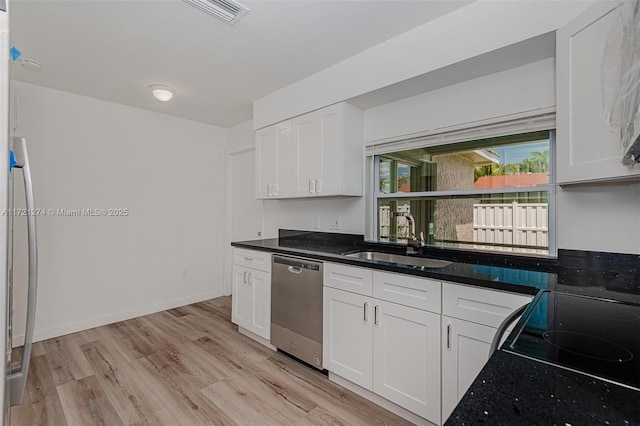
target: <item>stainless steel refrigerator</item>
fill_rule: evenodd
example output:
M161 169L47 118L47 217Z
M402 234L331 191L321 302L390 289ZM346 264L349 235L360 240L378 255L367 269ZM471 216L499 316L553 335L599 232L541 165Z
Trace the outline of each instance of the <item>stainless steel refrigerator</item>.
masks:
M10 423L9 407L22 403L28 370L34 330L37 274L36 217L30 170L25 139L12 136L10 118L10 68L16 52L11 50L9 27L9 13L7 0L0 0L0 187L0 347L4 348L4 368L0 369L1 379L0 396L3 405L2 426ZM27 224L28 252L28 282L20 285L28 285L27 312L24 347L20 363L15 365L11 363L12 340L13 264L13 217L18 216L26 216ZM26 209L13 209L14 198L13 187L14 179L23 179L25 194L15 194L16 198L25 196Z

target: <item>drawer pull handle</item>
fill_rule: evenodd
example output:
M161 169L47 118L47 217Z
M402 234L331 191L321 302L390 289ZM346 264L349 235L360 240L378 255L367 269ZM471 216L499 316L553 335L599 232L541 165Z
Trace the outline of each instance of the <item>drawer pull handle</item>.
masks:
M451 332L452 326L453 325L449 324L447 326L447 348L451 348Z
M377 325L379 324L378 313L379 307L377 304L374 308L374 324Z
M368 302L365 302L363 307L364 311L364 321L368 321Z

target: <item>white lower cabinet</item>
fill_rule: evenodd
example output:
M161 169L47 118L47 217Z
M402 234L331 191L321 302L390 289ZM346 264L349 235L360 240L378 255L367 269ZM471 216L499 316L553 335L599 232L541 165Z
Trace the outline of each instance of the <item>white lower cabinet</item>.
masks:
M396 412L415 422L417 418L413 414L437 425L444 424L488 360L490 346L498 327L509 314L519 307L531 301L531 296L467 285L442 282L431 279L330 263L325 263L323 298L323 365L331 373L344 379L375 395L366 397L374 400L381 397L404 409Z
M323 320L324 333L323 350L324 367L328 370L436 424L440 424L440 314L434 313L347 291L325 286L323 300L324 313Z
M496 328L450 317L442 317L442 422L444 423L453 411L459 401L464 395L488 360L490 346L496 332Z
M270 339L271 306L271 291L270 254L263 252L255 252L239 249L234 249L234 257L232 291L232 322L256 335L265 339ZM255 268L244 266L248 264Z
M467 285L448 283L444 282L442 288L442 423L445 422L489 359L489 349L498 327L510 313L518 308L531 302L532 296L525 295Z

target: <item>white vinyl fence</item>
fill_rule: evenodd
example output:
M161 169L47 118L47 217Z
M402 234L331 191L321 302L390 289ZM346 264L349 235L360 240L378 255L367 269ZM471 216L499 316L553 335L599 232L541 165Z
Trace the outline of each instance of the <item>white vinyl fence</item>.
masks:
M390 230L390 206L379 206L379 212L380 238L388 238ZM397 238L407 238L408 235L407 222L406 218L402 217L397 217ZM410 212L410 206L411 205L407 204L397 206L397 212Z
M533 252L538 251L532 247L548 247L548 203L520 203L515 202L500 204L473 204L473 223L459 225L463 228L469 229L469 236L464 237L465 233L457 235L460 242L470 241L470 229L473 224L473 242L526 246L531 246ZM387 238L390 232L389 206L379 206L380 237ZM402 238L407 238L407 226L405 217L398 217L397 222L397 237ZM410 212L409 204L398 206L397 210L403 212ZM496 247L504 252L505 248Z
M473 236L474 242L481 242L503 244L510 244L526 246L548 246L548 203L520 203L514 202L506 204L474 204L473 217Z

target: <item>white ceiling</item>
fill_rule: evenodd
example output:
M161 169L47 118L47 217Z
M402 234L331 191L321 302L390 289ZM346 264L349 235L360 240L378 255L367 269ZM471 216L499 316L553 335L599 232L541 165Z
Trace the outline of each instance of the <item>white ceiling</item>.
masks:
M13 79L225 127L231 126L251 118L253 101L379 43L468 4L471 1L437 0L404 1L398 0L321 1L313 0L281 1L242 1L251 10L233 27L178 0L131 0L125 1L77 0L69 1L47 0L10 0L12 41L25 57L36 59L42 64L42 72L30 72L18 66L14 67ZM153 99L148 86L155 83L169 85L178 92L171 102L161 103Z

